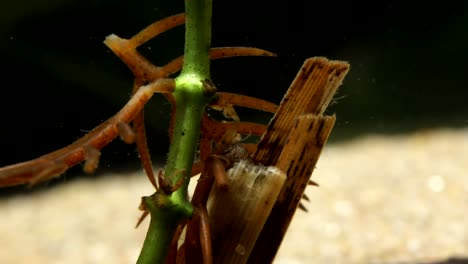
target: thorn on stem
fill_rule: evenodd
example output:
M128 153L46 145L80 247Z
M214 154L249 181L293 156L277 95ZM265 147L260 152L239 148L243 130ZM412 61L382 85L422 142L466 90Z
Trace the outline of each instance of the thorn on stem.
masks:
M308 185L310 185L319 187L319 184L311 180L309 180Z
M179 169L174 172L174 176L175 176L182 173L184 175L173 185L169 182L164 174L161 169L158 173L158 181L159 187L164 193L168 195L174 192L182 186L185 180L185 169Z
M142 215L140 216L136 224L135 228L138 228L139 226L147 216L149 214L149 210L146 207L144 201L144 197L142 197L141 200L140 205L139 203L138 209L141 211L143 211Z
M214 84L210 79L204 79L206 80L202 80L202 85L203 83L204 90L203 92L208 95L214 95L217 91L217 89Z
M140 217L139 218L135 226L135 228L138 228L139 226L148 215L149 213L149 211L144 211Z
M298 207L300 208L298 209L304 210L302 211L308 212L307 208L305 207L303 203L299 203Z

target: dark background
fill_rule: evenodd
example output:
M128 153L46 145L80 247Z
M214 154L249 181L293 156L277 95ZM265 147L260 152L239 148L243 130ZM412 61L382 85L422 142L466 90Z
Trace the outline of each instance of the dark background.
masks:
M212 62L212 78L219 90L251 95L278 103L305 59L314 56L324 56L330 59L345 60L351 64L351 69L327 113L337 113L337 122L330 141L349 140L356 136L372 133L403 133L415 130L443 127L462 127L468 125L467 85L468 33L468 8L462 1L413 4L385 1L370 4L308 1L215 1L213 19L213 46L252 46L267 49L278 54L278 58L231 58ZM128 38L154 21L183 11L183 0L149 1L67 0L8 0L2 2L0 10L0 71L2 91L0 109L1 124L0 135L0 166L31 159L67 145L118 111L129 98L133 76L123 63L102 43L105 37L112 33ZM146 107L147 129L151 151L156 162L163 162L168 148L166 132L170 105L157 94ZM183 26L155 38L140 49L154 64L161 65L183 53ZM135 147L126 145L118 139L104 149L98 174L111 170L118 171L140 168ZM252 117L266 123L271 116L256 112L240 112L244 119ZM66 174L62 181L82 171L78 166Z

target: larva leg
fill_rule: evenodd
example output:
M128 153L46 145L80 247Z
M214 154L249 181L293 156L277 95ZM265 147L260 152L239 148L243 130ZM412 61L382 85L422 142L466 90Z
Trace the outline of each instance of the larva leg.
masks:
M189 263L196 263L211 264L213 263L212 248L212 241L208 215L205 205L197 204L195 213L191 221L189 221L187 225L187 229L185 241L183 247L185 255L185 259L192 261Z
M144 121L144 112L142 109L135 117L132 122L133 128L135 132L135 138L137 149L141 163L149 180L155 189L159 188L158 187L155 177L150 154L147 143L146 133ZM133 91L131 92L136 93L139 87L143 84L144 81L140 79L135 79L134 84Z
M201 161L194 163L192 166L192 170L191 175L192 177L197 175L201 173L203 169L203 165L204 166L202 161Z
M200 231L200 219L198 211L201 204L195 204L192 199L192 205L193 203L196 209L194 214L191 220L187 223L186 230L186 234L184 244L184 252L185 254L184 259L190 261L190 263L203 263L203 258L200 240L201 236Z
M107 36L104 42L113 52L125 62L137 78L142 78L149 81L153 81L159 78L163 78L169 76L161 74L160 68L153 65L136 50L137 47L152 38L165 31L182 24L185 22L185 14L178 14L173 16L172 16L156 22L145 28L129 40L121 38L114 34Z
M267 127L266 125L256 123L246 122L239 122L237 125L237 129L238 133L246 135L252 135L261 136L266 131Z
M219 92L215 95L217 95L217 100L211 104L218 104L221 106L228 104L251 108L268 112L275 113L279 106L275 104L268 101L249 96L231 93L223 92Z
M84 154L85 163L83 167L84 172L90 174L94 172L97 168L99 164L99 160L101 155L101 152L92 146L86 145L84 148L85 156Z
M131 126L126 123L122 122L118 122L117 125L118 132L120 136L120 139L126 143L127 144L131 144L135 142L135 133L131 127Z
M202 118L202 134L203 138L207 140L207 142L212 142L210 141L218 142L225 137L226 131L230 130L232 131L236 131L236 122L227 122L225 123L216 121L207 116L206 112ZM201 155L201 159L206 159L211 152L211 146L210 150L205 153L205 156Z
M68 165L61 161L51 161L51 162L40 164L44 165L42 169L40 168L34 167L34 173L23 181L16 182L15 185L18 184L28 183L28 187L30 188L39 182L43 181L43 179L49 177L49 175L59 175L65 172L69 167ZM26 168L29 169L31 168ZM9 185L4 185L7 186Z
M228 191L228 179L226 171L226 166L227 168L229 162L226 159L219 155L210 155L206 162L207 171L208 173L208 177L210 177L214 178L215 184L217 188L223 191Z
M277 56L273 53L262 49L257 48L247 47L219 47L215 48L210 48L210 59L214 60L215 59L227 58L231 57L250 56ZM183 64L183 56L181 56L168 63L164 66L160 68L160 73L165 77L175 73L180 70Z
M183 230L186 225L186 222L182 222L184 223L179 224L172 239L167 255L165 262L165 264L175 264L177 263L178 249L178 242Z
M199 226L200 242L203 260L203 264L211 264L213 263L211 234L208 215L206 207L202 206L201 206L197 208L197 211L200 223Z
M180 25L184 24L185 20L185 13L181 13L163 19L153 23L138 33L129 40L130 45L128 46L131 48L135 48L141 45L149 40L166 31Z
M0 168L0 187L9 186L28 183L33 184L48 180L61 174L71 167L84 160L85 156L85 151L84 146L91 146L97 150L101 149L113 140L119 134L117 124L120 122L128 123L133 120L153 94L157 91L172 91L174 87L174 81L170 79L161 79L153 83L139 88L138 90L121 110L115 115L101 124L84 136L68 146L50 153L42 156L36 159Z

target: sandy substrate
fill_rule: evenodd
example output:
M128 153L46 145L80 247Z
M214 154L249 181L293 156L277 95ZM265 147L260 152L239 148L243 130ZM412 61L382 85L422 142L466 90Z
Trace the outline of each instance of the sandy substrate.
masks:
M468 258L468 129L424 131L402 136L366 136L344 143L326 145L313 177L322 187L318 188L309 187L307 193L311 201L306 205L310 213L297 212L285 238L275 263L421 263L440 260L455 256ZM135 263L148 224L147 220L137 230L133 228L139 215L137 208L141 196L151 194L153 189L142 173L132 175L111 175L94 180L87 179L73 181L47 191L27 196L16 196L0 200L0 263Z

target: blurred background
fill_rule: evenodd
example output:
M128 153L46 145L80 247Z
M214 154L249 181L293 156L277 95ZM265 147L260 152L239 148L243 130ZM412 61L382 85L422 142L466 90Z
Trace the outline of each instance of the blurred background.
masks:
M298 214L289 236L291 248L282 251L295 252L296 258L279 258L278 263L309 263L310 255L321 263L383 263L414 263L408 260L432 261L467 253L468 172L468 80L466 76L468 56L468 6L466 2L403 3L392 1L380 1L362 4L350 1L251 1L214 1L212 46L254 46L276 52L277 58L230 58L212 62L212 79L219 90L249 95L279 103L305 59L315 56L348 61L352 67L326 113L337 115L337 122L314 175L322 187L310 192L309 209L320 214ZM8 0L1 3L0 14L0 71L2 91L0 110L0 167L31 159L68 145L117 112L129 98L133 80L130 71L102 42L111 32L127 39L154 21L183 11L183 1L143 0L139 1L79 0ZM133 240L127 238L138 213L128 216L124 203L135 212L139 197L153 190L140 173L141 169L134 146L116 140L103 149L99 168L94 175L83 175L81 166L77 166L58 179L32 189L17 187L2 189L0 230L2 245L11 245L0 260L17 259L20 255L25 263L41 263L40 256L50 253L60 264L60 254L78 252L74 243L87 247L86 254L71 256L78 263L111 263L109 256L119 257L128 248L130 263L136 258L146 227L141 227ZM163 165L168 148L167 130L170 105L161 95L155 95L145 108L147 135L154 162ZM141 47L140 52L157 65L162 65L183 53L184 27L178 27L157 37ZM241 119L266 123L272 115L239 109ZM99 223L104 226L125 225L108 229L109 245L95 234L106 229L97 227ZM321 245L299 247L297 241L314 238ZM88 254L101 256L101 261L77 261ZM104 208L94 209L96 196L107 203ZM26 247L24 239L29 240L39 248ZM77 231L74 242L65 235ZM31 199L11 194L34 194ZM30 255L18 254L25 248L32 251ZM113 177L98 177L110 173ZM49 243L41 244L45 236ZM17 229L25 232L19 237ZM43 263L54 263L48 258Z
M212 65L212 78L219 90L251 95L278 103L305 59L314 56L325 56L330 59L345 60L351 64L351 69L328 112L337 114L338 120L330 140L343 140L367 133L398 133L419 129L447 126L460 127L468 125L466 62L468 58L468 19L466 3L409 4L389 1L375 3L296 1L287 4L268 1L215 1L213 21L213 46L251 46L263 48L278 53L278 58L233 58L214 61ZM155 20L183 11L183 1L128 1L86 0L46 1L12 0L4 2L0 11L0 60L3 97L0 112L3 123L0 136L0 166L33 158L69 144L118 111L129 98L133 76L126 67L103 43L104 38L111 33L128 38ZM170 105L158 94L146 107L148 138L155 160L163 160L168 148L166 132ZM157 65L161 65L183 53L183 27L179 27L152 40L139 50ZM122 169L115 164L139 166L134 148L117 140L104 149L100 169ZM268 122L270 116L262 113L243 111L243 119L255 118L258 122Z

